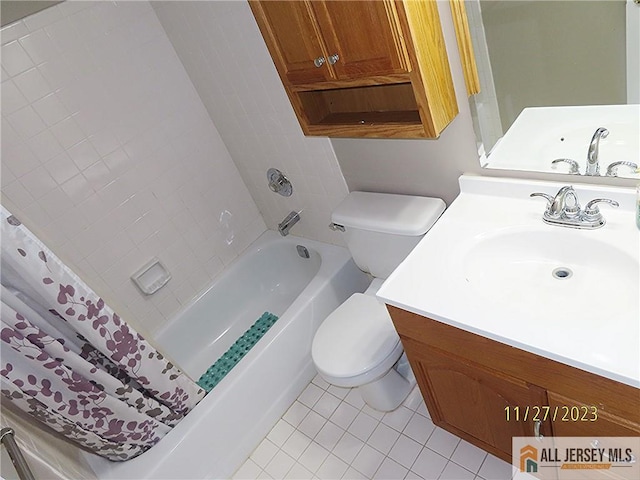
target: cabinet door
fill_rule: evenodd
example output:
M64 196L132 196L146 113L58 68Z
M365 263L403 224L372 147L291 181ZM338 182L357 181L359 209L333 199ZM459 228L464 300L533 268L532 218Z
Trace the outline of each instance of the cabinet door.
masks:
M334 79L333 70L327 65L325 49L308 3L301 1L253 1L249 2L271 55L282 77L293 84L317 83ZM321 57L323 63L318 66L313 62Z
M333 64L337 77L343 80L408 72L408 63L406 50L401 37L399 23L395 6L391 1L316 1L311 2L327 49L328 57L333 63L332 55L338 55L338 59Z
M529 408L525 418L526 407L542 406L546 400L544 391L519 380L462 360L450 355L431 349L423 349L415 356L415 349L407 348L407 352L434 423L492 452L507 461L511 461L512 436L533 436L535 428L534 409ZM547 425L540 425L540 432L549 434Z
M552 426L554 436L570 436L591 437L595 440L601 437L640 437L640 425L628 420L607 412L605 405L590 405L548 391L549 404L552 412L556 412L555 419Z

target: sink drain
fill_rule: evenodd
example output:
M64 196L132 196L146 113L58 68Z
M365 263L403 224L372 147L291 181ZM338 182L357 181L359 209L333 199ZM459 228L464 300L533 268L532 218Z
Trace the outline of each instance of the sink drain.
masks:
M573 274L572 270L566 267L557 267L559 268L555 268L552 272L552 275L554 278L562 280L570 278Z

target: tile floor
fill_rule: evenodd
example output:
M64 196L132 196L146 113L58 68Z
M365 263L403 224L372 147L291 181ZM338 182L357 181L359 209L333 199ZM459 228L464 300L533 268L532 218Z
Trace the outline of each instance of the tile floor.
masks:
M513 479L514 470L510 465L436 426L431 421L417 386L402 405L393 412L384 414L365 405L356 390L331 386L317 375L250 456L236 472L232 479L309 479L332 480L336 479L495 480Z

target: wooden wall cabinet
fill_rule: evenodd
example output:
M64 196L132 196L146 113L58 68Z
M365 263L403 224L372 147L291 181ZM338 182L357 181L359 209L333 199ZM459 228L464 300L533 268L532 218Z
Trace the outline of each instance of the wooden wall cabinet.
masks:
M640 390L636 388L470 333L395 307L388 306L433 421L437 425L511 463L511 440L513 436L534 436L537 432L546 436L589 436L594 438L612 436L640 436ZM542 416L537 426L532 414L533 407L549 407L549 412L559 412L555 419ZM525 422L524 413L528 406L529 414ZM593 412L597 412L597 419L592 422Z
M432 0L387 0L373 1L301 0L297 1L249 0L250 6L305 135L341 137L436 138L458 113L457 105L436 3Z

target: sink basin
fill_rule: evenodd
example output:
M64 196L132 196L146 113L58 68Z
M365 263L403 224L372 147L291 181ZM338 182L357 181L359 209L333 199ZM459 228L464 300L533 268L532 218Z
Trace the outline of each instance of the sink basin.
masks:
M554 195L564 184L555 182L464 176L460 178L461 193L413 251L382 285L376 295L387 303L470 332L640 388L640 233L635 225L635 190L628 188L573 184L581 205L595 198L609 198L621 204L617 209L602 207L606 223L602 228L586 230L546 224L541 218L546 205L538 199L528 197L533 191Z
M613 318L633 311L638 302L639 282L638 262L633 257L616 247L601 240L597 240L572 229L540 225L540 229L522 229L502 231L479 236L465 254L461 256L462 267L460 273L469 287L485 298L491 298L495 301L504 301L506 297L518 303L519 308L544 314L550 311L564 316L575 314L582 304L588 307L581 312L582 321L590 323L605 318Z

